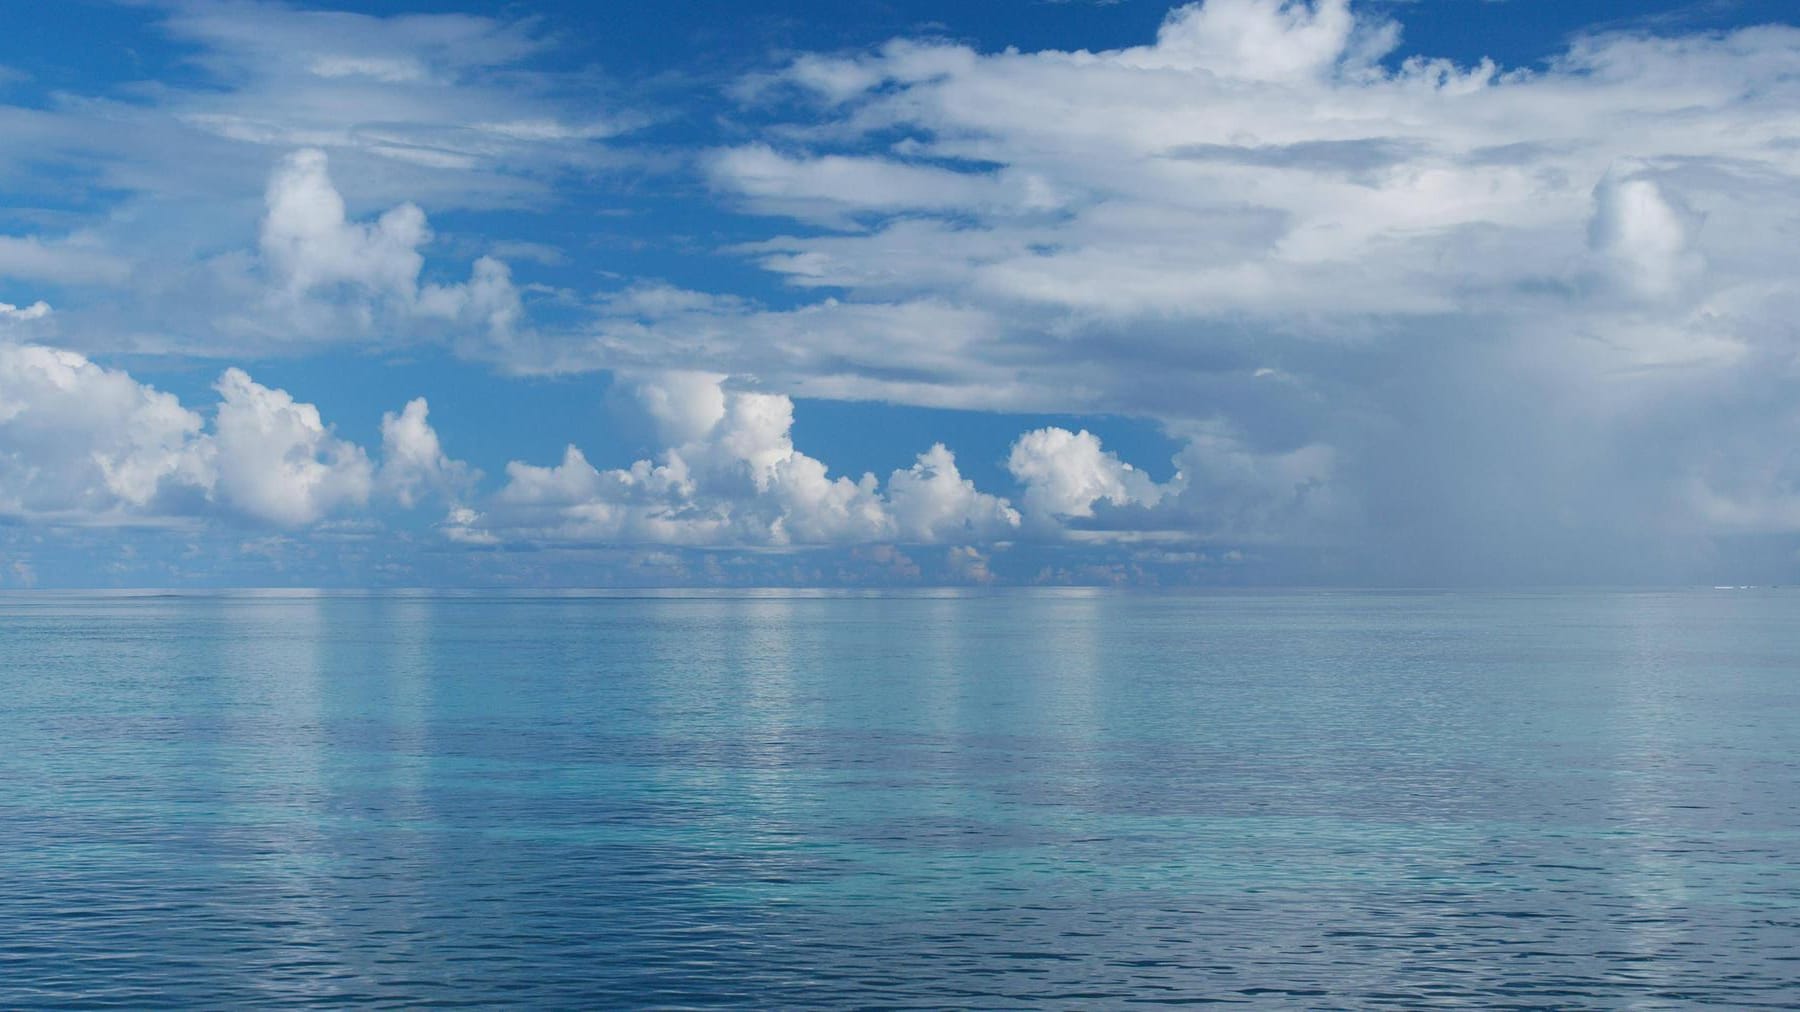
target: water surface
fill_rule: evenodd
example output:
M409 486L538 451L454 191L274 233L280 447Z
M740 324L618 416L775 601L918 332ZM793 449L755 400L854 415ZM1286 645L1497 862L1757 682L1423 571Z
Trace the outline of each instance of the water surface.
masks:
M1220 1002L1272 1007L1800 1007L1800 591L1674 593L804 594L542 595L420 594L0 595L0 1007L403 1006L1080 1006Z

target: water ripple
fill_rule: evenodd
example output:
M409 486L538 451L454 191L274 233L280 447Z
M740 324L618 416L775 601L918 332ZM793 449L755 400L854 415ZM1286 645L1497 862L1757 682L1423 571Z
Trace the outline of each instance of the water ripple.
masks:
M1800 1004L1800 598L1789 595L1289 595L1230 597L726 598L254 597L6 599L0 614L0 1007L175 1008L218 1007L1113 1007L1142 1004L1271 1007L1790 1008Z

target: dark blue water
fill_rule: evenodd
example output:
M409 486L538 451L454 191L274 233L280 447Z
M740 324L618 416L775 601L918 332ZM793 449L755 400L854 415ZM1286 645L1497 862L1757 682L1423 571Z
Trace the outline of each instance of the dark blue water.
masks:
M811 595L616 597L222 595L0 597L0 1006L524 1005L533 1007L882 1005L1118 1007L1141 1002L1239 1002L1268 1007L1796 1007L1800 988L1800 591L1667 594Z

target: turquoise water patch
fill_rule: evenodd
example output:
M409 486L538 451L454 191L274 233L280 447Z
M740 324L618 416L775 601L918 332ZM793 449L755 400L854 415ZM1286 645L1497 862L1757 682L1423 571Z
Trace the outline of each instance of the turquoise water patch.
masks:
M407 594L11 595L0 606L0 1006L336 1005L1029 1006L1219 1001L1291 1008L1396 1005L1792 1007L1800 998L1791 968L1800 933L1800 595L1781 591L1625 594L1126 593L505 595Z

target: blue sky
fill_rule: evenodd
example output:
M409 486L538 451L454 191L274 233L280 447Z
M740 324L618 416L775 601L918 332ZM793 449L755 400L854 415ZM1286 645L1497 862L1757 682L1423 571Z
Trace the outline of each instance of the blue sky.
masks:
M1800 568L1796 288L1785 265L1800 221L1800 18L1778 3L1211 0L1193 4L1070 3L83 3L19 6L0 19L0 586L838 584L842 583L1413 584L1792 582Z

